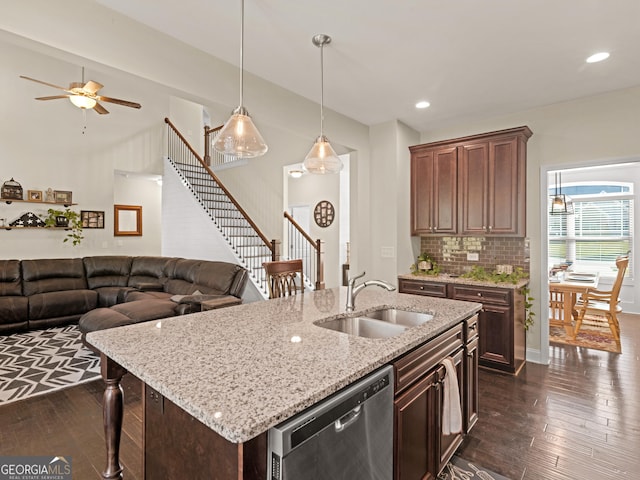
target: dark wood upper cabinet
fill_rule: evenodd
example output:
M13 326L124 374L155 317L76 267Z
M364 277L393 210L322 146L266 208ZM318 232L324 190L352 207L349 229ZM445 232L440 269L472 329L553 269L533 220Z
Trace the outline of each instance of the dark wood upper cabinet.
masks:
M451 234L457 232L457 151L456 147L434 148L436 149L412 147L411 166L411 197L412 235L435 233L444 233Z
M415 146L410 147L411 157L411 191L412 235L439 234L526 236L526 143L532 132L527 126L494 132Z

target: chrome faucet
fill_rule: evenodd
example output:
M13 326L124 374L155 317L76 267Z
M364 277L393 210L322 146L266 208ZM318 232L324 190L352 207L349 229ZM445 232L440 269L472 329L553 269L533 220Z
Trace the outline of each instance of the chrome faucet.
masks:
M353 311L355 306L355 298L361 290L369 286L375 285L386 289L389 291L394 291L395 287L389 283L379 280L372 280L366 281L357 286L355 284L357 279L363 278L366 272L362 272L361 274L349 279L347 289L347 296L346 311L349 312Z

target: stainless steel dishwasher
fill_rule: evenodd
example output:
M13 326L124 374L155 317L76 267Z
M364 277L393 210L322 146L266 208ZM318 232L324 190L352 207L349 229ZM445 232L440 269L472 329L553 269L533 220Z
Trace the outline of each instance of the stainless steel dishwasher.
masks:
M393 472L393 368L389 366L380 369L284 422L270 429L268 435L268 480L369 480L373 479L391 480Z

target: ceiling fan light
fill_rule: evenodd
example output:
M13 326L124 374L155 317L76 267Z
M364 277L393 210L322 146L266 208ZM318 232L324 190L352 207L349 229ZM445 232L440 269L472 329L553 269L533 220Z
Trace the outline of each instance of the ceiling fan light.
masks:
M340 172L343 167L344 166L329 142L326 136L322 135L317 137L313 146L305 158L303 165L305 170L313 174L332 174Z
M94 107L98 102L94 99L86 96L80 95L71 95L69 98L72 104L79 108L84 109L90 109Z
M261 156L267 152L268 147L261 135L255 126L248 112L244 107L240 106L233 113L218 134L213 144L214 149L222 154L234 156L240 158L251 158Z

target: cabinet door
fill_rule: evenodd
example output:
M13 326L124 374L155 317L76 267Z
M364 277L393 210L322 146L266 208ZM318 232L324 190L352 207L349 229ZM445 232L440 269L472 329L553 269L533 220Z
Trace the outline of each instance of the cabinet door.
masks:
M462 442L462 432L445 435L442 432L442 422L444 399L444 395L443 384L445 375L444 373L445 369L441 366L438 371L439 377L439 381L436 389L437 399L437 404L435 422L436 425L434 433L437 439L438 450L439 454L437 461L437 471L433 473L437 476L451 458ZM462 349L456 354L451 357L456 368L456 372L460 401L463 417L462 427L464 432L464 387L464 365L463 358L464 350Z
M431 187L433 175L433 151L430 150L412 154L411 159L411 216L412 220L411 231L412 235L432 233L432 198L433 192Z
M478 419L479 398L478 358L478 337L476 336L465 345L464 372L464 399L463 410L464 432L468 434Z
M488 230L488 186L489 164L489 151L488 142L473 144L461 146L461 157L459 171L459 195L461 207L460 212L460 234L484 235Z
M485 303L479 317L479 361L480 365L507 371L513 371L513 332L511 329L513 325L510 307L488 304Z
M437 408L437 389L439 385L437 371L434 370L395 400L394 405L395 436L394 467L394 479L399 480L407 480L424 479L435 480L437 465L436 455L438 451L434 431L437 426L435 421Z
M433 199L433 233L457 233L457 150L454 146L450 148L445 148L434 151L433 162L433 190L434 194Z
M457 151L455 147L413 152L411 160L411 198L412 220L412 234L447 233L456 233L457 229Z
M518 156L518 139L514 137L498 141L489 142L489 157L488 220L488 233L504 235L519 233L519 220L524 217L525 186L524 181L520 181L524 167L521 163Z

